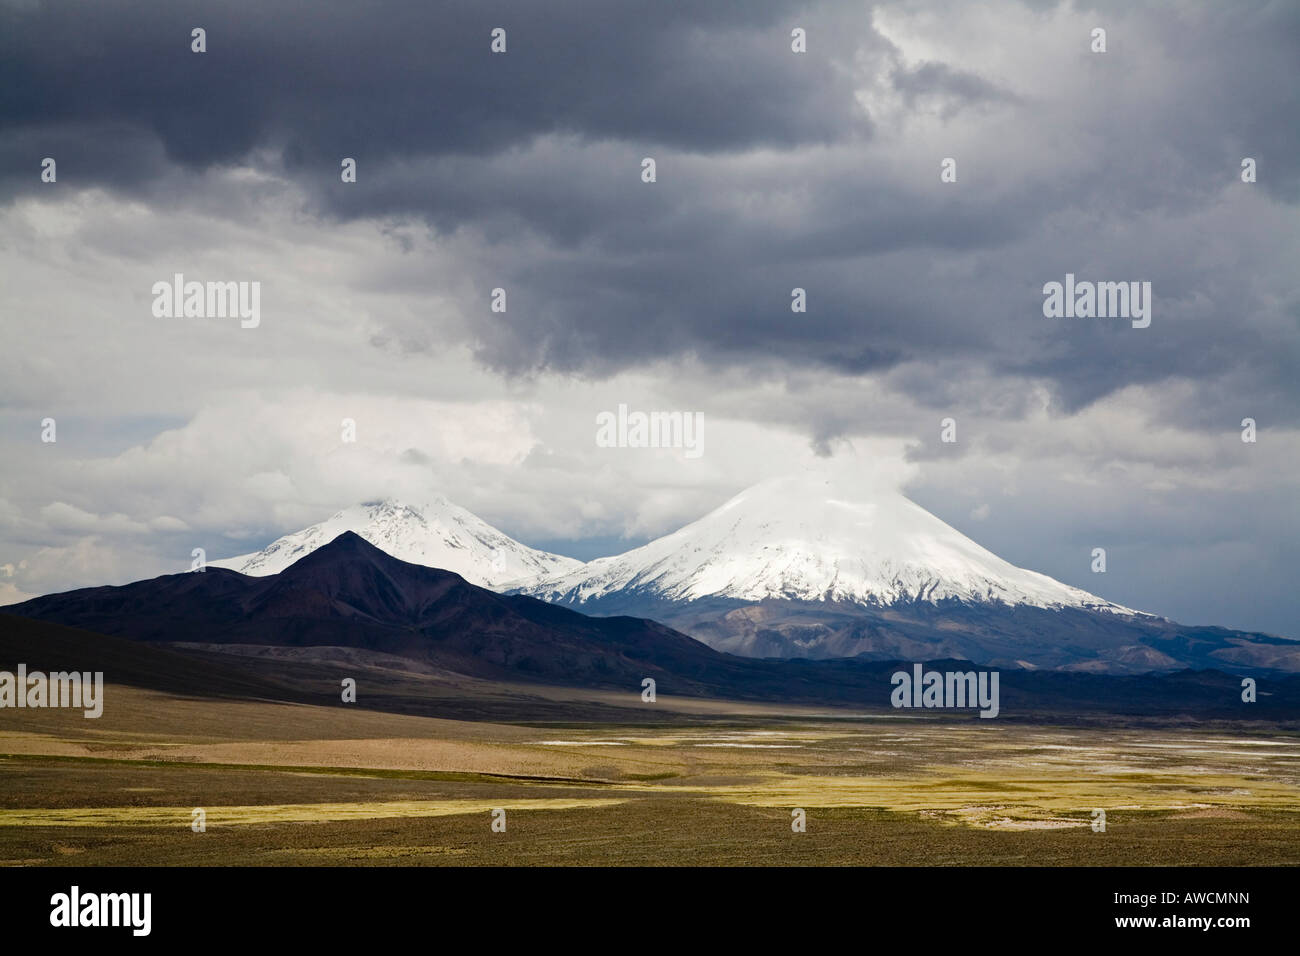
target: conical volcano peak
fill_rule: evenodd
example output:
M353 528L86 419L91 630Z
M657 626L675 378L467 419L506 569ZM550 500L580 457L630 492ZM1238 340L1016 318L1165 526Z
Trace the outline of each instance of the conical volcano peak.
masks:
M625 592L676 602L718 597L739 600L841 601L876 606L910 602L947 600L1127 610L1086 592L1004 561L881 481L855 481L847 471L826 470L773 478L744 490L708 514L677 531L621 555L594 561L573 572L546 579L527 590L538 597L576 604Z

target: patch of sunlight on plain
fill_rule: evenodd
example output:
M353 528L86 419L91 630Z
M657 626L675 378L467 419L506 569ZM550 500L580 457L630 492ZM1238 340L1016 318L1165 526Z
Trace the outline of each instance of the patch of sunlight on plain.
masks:
M459 815L488 812L500 806L508 812L581 809L613 806L626 802L620 799L537 798L500 801L462 800L328 803L249 806L205 806L207 827L279 823L314 823L369 819ZM192 807L124 807L45 809L0 809L0 826L100 827L119 826L191 826Z

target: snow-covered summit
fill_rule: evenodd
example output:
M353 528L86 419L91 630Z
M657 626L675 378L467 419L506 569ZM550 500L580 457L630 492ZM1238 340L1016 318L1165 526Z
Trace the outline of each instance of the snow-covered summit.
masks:
M353 531L388 554L404 561L453 571L474 584L494 589L546 575L568 572L581 566L580 561L527 547L484 522L475 515L440 496L418 505L392 499L363 503L340 511L321 523L281 537L261 551L208 563L256 576L278 573L299 559L347 531Z
M715 596L755 602L766 599L854 602L865 606L948 599L1135 613L1104 599L1004 561L896 491L864 487L842 477L813 473L769 480L747 489L699 520L639 548L543 578L522 589L524 593L577 607L602 598L628 594L679 603Z

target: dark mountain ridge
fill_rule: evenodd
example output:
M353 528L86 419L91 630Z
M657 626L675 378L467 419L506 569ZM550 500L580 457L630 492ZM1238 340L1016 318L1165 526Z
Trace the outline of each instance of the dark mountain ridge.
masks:
M5 608L0 618L0 635L22 630L26 618L156 645L262 645L284 647L346 647L395 655L472 677L640 692L642 678L655 678L657 693L889 709L891 672L911 665L864 658L829 660L743 658L721 652L655 621L631 617L592 617L530 597L501 594L469 584L457 574L397 560L349 531L274 576L253 577L218 568L159 577L122 586L88 588L41 597ZM1240 702L1240 678L1213 670L1132 677L1024 671L1003 671L1001 713L1074 713L1193 714L1245 719L1300 716L1300 678L1271 680L1255 706ZM956 658L928 660L926 670L972 670L979 666ZM268 667L266 662L236 664L233 654L229 666ZM909 711L940 717L940 711Z

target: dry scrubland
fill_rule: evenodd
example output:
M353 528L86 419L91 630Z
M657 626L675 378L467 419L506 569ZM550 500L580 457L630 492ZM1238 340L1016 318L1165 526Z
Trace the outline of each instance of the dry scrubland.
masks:
M398 715L349 707L188 698L122 686L109 686L110 707L99 721L62 711L0 711L0 861L7 865L52 864L1053 864L1300 864L1300 735L1250 727L1039 727L1009 721L870 715L697 701L640 704L636 696L484 685L479 699L512 700L521 713L544 713L546 721L487 722ZM566 711L619 714L619 720L558 719ZM507 832L490 832L490 809L507 809ZM808 832L791 833L790 809L807 810ZM191 809L206 809L207 832L190 832ZM1089 826L1094 807L1108 811L1105 834Z

